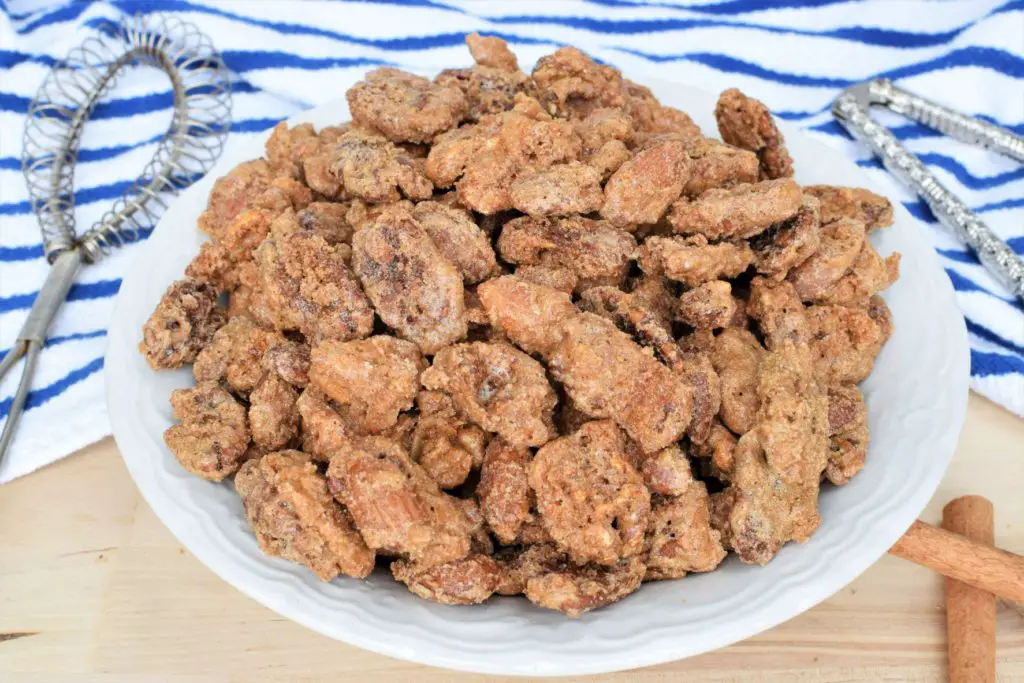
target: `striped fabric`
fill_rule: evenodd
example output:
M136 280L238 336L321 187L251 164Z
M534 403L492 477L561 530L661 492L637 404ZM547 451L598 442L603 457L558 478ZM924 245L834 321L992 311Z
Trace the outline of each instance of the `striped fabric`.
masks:
M841 0L725 0L645 2L610 0L525 2L515 1L416 0L354 3L259 0L224 2L44 2L0 0L0 339L0 346L9 349L47 272L34 217L30 212L19 163L23 114L47 69L94 30L100 20L138 11L171 11L208 32L234 74L234 141L260 134L283 118L344 94L331 83L350 82L366 69L383 64L430 70L468 63L462 37L473 30L508 39L526 67L558 46L572 44L635 75L667 78L713 91L734 85L765 101L778 115L846 153L924 223L956 289L971 337L973 388L1018 414L1024 414L1024 310L936 221L924 205L890 178L862 147L845 136L827 110L840 88L874 77L887 76L908 89L1024 133L1024 0L857 2ZM83 270L51 332L13 451L0 471L3 482L69 453L109 433L102 378L105 331L123 270L136 251L130 246L100 264ZM76 177L78 225L90 225L127 186L149 158L170 118L171 93L164 79L145 69L125 75L86 129ZM1019 253L1024 253L1024 168L1004 158L948 140L922 126L892 117L884 122ZM8 413L15 382L10 378L0 388L0 419Z

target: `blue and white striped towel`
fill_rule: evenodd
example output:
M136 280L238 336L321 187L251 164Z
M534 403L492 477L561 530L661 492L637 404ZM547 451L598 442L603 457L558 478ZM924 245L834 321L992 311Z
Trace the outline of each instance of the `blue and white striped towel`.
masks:
M973 388L1017 414L1024 414L1024 311L936 221L922 203L887 175L863 147L846 137L828 113L828 105L844 86L884 74L911 91L943 101L1024 134L1024 1L931 2L919 0L862 3L843 0L724 0L645 2L594 0L583 2L417 0L347 3L276 0L161 2L45 2L0 0L0 347L9 349L48 270L18 164L24 112L50 65L85 38L102 19L140 11L172 12L200 26L212 39L235 74L233 138L257 135L285 117L343 94L329 87L379 64L434 70L468 62L463 36L472 31L499 35L512 43L525 67L559 45L575 44L602 60L637 74L660 75L711 91L734 85L766 102L774 111L856 160L925 224L956 289L970 331ZM105 436L109 430L103 394L102 365L106 327L123 270L136 251L130 247L83 271L53 327L14 447L0 471L0 482L22 475ZM86 128L76 176L78 224L90 225L125 188L150 156L171 115L171 94L164 79L145 69L126 76ZM1010 160L948 140L922 126L892 118L895 133L1019 252L1024 254L1024 168ZM0 420L6 416L15 384L10 379L0 386Z

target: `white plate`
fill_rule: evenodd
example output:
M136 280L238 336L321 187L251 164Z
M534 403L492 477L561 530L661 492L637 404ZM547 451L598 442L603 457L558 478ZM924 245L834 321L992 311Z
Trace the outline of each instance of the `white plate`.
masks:
M167 286L179 277L203 240L194 227L214 180L242 160L262 155L261 142L253 141L223 158L216 168L175 202L139 253L123 283L112 325L105 369L109 410L118 447L144 498L181 543L222 578L271 609L327 636L397 658L460 670L500 674L561 675L604 672L660 663L709 651L757 634L806 610L840 590L882 556L916 518L938 486L956 444L966 409L969 367L965 327L950 284L915 220L895 201L895 225L873 235L880 253L902 252L902 278L884 295L894 315L895 332L878 358L872 376L864 384L872 436L866 469L844 488L826 488L820 499L822 526L809 543L787 545L766 568L747 566L732 559L712 573L646 585L627 599L573 621L517 598L498 598L476 607L449 607L422 601L380 571L365 581L342 579L323 584L303 567L262 555L245 521L242 506L231 485L210 483L186 472L164 445L161 434L173 421L167 398L172 389L192 384L189 371L152 373L137 350L142 326ZM869 179L843 155L782 125L801 182L869 187ZM714 132L714 95L674 84L646 81L662 101L689 112L706 133ZM289 123L310 122L319 127L349 119L346 103L341 99L294 117Z

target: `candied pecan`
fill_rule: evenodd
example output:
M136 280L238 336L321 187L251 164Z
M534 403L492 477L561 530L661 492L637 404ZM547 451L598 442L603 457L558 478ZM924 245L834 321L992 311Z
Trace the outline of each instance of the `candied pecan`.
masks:
M585 612L616 602L639 588L646 570L644 562L639 557L633 557L609 566L590 566L578 567L566 564L528 580L523 592L530 601L539 606L564 612L569 618L578 618Z
M579 279L573 270L565 267L548 265L520 265L515 268L515 276L525 282L542 285L570 295L574 292L579 284ZM484 312L484 318L486 323L486 312ZM602 286L595 289L606 289ZM591 288L586 291L596 288Z
M559 546L568 552L575 563L582 564L593 562L607 565L641 553L650 510L650 496L640 475L626 456L626 436L612 421L587 422L573 435L559 438L547 444L538 451L530 465L529 482L535 493L541 522Z
M300 124L290 129L283 120L273 130L265 145L266 157L277 173L295 178L300 178L302 174L302 161L318 150L320 143L319 137L314 127L308 123Z
M467 557L471 548L470 532L472 525L454 498L442 492L421 466L412 461L401 446L392 440L378 437L360 440L352 449L331 459L328 475L330 490L348 509L368 546L382 553L399 555L410 560L423 570Z
M577 277L577 291L600 285L618 286L625 277L636 242L635 238L603 222L580 217L553 219L523 217L507 222L498 240L497 247L504 260L514 264L538 265L570 269Z
M689 461L685 453L676 443L666 448L643 457L640 469L645 484L651 493L666 495L680 495L694 482Z
M828 406L827 394L817 378L814 358L806 343L787 340L776 343L762 359L758 381L759 408L757 429L759 445L769 466L785 483L818 482L827 462Z
M692 416L687 431L692 443L697 444L707 440L716 417L721 410L722 398L722 386L721 381L708 353L703 351L681 351L670 366L690 385L693 396L693 407Z
M568 122L545 118L542 112L537 112L537 117L525 112L517 105L516 109L500 116L501 125L493 134L487 135L478 153L469 160L461 179L456 185L459 198L465 205L483 214L493 214L499 211L510 209L514 206L512 189L518 176L533 174L558 164L576 160L581 152L581 141ZM540 201L535 183L532 194L534 201ZM476 125L486 130L487 126L482 122ZM521 198L528 199L525 194L520 193Z
M528 479L529 466L532 457L529 449L513 447L501 438L494 438L487 447L476 493L480 501L480 509L489 527L500 543L510 544L515 542L524 523L532 521L531 504L531 492Z
M593 314L583 313L561 323L562 340L548 353L549 369L580 409L596 418L612 418L647 452L660 450L679 438L689 425L693 404L693 391L681 376L666 368L610 322Z
M508 70L482 65L470 68L458 69L448 69L440 72L434 80L435 84L445 87L454 87L460 89L467 100L468 110L465 118L471 121L479 121L483 116L505 112L513 107L516 94L524 92L529 84L529 78L523 73L515 69Z
M673 203L667 219L676 233L703 235L709 239L748 238L764 231L774 224L790 219L798 212L803 202L802 194L798 185L791 179L785 178L750 184L742 184L726 189L717 188L708 190L692 200L683 198Z
M261 360L261 365L264 370L275 373L294 387L305 388L309 380L310 350L309 346L296 342L285 340L273 344L267 348Z
M703 458L709 458L711 462L711 471L712 475L726 482L733 468L734 453L737 439L720 421L716 420L711 425L708 438L703 443L693 443L692 455Z
M732 295L732 288L728 282L716 280L702 284L683 293L680 297L675 308L676 319L695 328L720 328L727 327L735 316L737 305Z
M815 299L815 303L819 303L855 307L866 307L872 296L887 288L898 279L901 256L898 252L883 259L866 239L860 253L848 272L823 294Z
M828 384L859 382L867 378L872 369L874 361L886 339L885 330L866 310L834 306L815 305L806 309L811 347L816 359L819 377Z
M725 142L757 153L760 163L761 177L769 179L793 176L792 160L784 144L784 139L766 106L758 100L748 97L736 88L725 91L721 94L715 109L715 115L720 133Z
M139 349L153 370L179 368L194 361L201 350L210 343L216 332L226 321L225 310L217 304L217 291L210 285L184 278L175 282L168 288L142 329L143 336Z
M811 301L826 294L831 287L849 270L859 256L865 242L864 223L851 219L841 219L823 226L820 230L820 243L816 252L789 272L786 279L792 283L801 299L805 301Z
M323 238L308 232L298 232L278 238L269 236L256 251L262 296L274 326L281 330L299 330L311 343L330 339L349 340L369 336L373 322L373 310L344 258L343 245L330 246Z
M569 564L566 556L551 540L536 544L526 544L521 547L505 549L497 554L495 558L502 570L501 580L495 592L499 594L508 596L521 594L525 591L528 581L554 570L565 567Z
M224 176L218 178L211 190L206 208L197 220L197 227L202 231L218 239L222 236L225 228L233 219L252 204L256 197L264 191L273 178L273 172L268 162L264 158L241 163Z
M505 41L500 38L491 36L482 36L478 33L474 32L467 35L465 40L469 50L475 62L481 66L513 72L519 69L517 60Z
M809 341L809 329L804 307L794 287L787 281L775 282L757 276L751 283L750 298L747 305L747 313L758 322L766 347L771 350L786 341L805 343Z
M830 482L837 485L844 485L863 468L867 453L869 435L866 406L863 395L855 384L838 384L828 388L828 462L825 469L825 475Z
M185 273L187 279L194 280L211 286L220 291L229 291L238 286L238 268L236 263L230 256L226 248L214 242L205 242L200 245L200 250L186 268Z
M751 246L754 251L755 266L758 272L777 280L785 278L791 269L805 262L818 250L821 238L819 230L819 203L813 197L805 196L802 207L794 217L782 223L777 224L751 239Z
M298 433L299 415L295 406L299 394L287 382L274 373L267 375L253 391L249 397L250 404L248 414L249 426L254 445L265 451L273 451L287 446Z
M644 275L633 279L629 283L630 291L623 291L617 288L605 286L590 288L583 292L579 304L582 310L592 312L607 318L621 326L627 321L635 325L638 320L645 319L667 331L670 327L672 310L676 300L667 288L665 279L660 275Z
M711 526L709 497L704 483L691 478L687 486L678 495L654 497L646 542L647 547L645 580L659 580L680 578L691 572L707 572L716 568L727 555L721 543L721 533Z
M568 295L551 288L522 280L514 276L503 276L480 284L477 289L478 295L492 325L502 330L511 341L528 353L540 352L545 353L559 341L559 322L576 315L577 310Z
M380 131L389 139L396 142L429 142L437 135L455 127L468 111L468 103L461 89L450 85L435 84L425 78L390 68L379 68L368 73L365 78L347 91L347 100L355 123Z
M766 461L757 432L750 432L741 438L736 447L730 487L721 493L712 496L712 525L721 532L723 543L736 552L742 562L766 565L787 541L805 542L821 524L817 506L819 482L788 482L771 469Z
M324 478L306 454L292 450L272 453L246 463L235 478L235 485L245 507L247 519L255 534L260 547L268 556L279 556L307 567L325 582L342 574L363 579L373 571L375 555L367 546L352 524L351 516L329 495Z
M462 275L438 250L428 235L403 208L382 213L373 225L358 231L353 239L353 268L381 320L403 338L418 344L424 353L430 354L466 336L467 325L464 315L464 291Z
M412 456L437 483L443 489L452 489L464 483L472 470L478 468L483 462L488 436L480 427L469 423L458 414L450 396L439 391L420 391L415 401L421 413L414 432L410 451Z
M164 439L168 447L185 469L205 479L218 481L235 472L244 459L250 440L245 408L215 382L204 382L190 389L180 389L172 392L170 399L174 415L180 422L164 431Z
M399 413L412 407L419 385L420 374L426 366L418 347L413 343L389 336L379 335L365 339L346 342L328 340L312 348L309 375L310 383L343 408L347 418L357 430L369 433L381 432L395 424Z
M764 356L765 352L753 334L744 329L730 327L714 338L711 360L721 382L721 401L720 418L729 429L738 434L744 434L754 426L759 404L757 389L760 364Z
M351 448L353 443L359 436L354 427L329 405L326 399L313 388L307 388L299 397L296 403L296 408L301 420L302 450L308 453L314 459L321 462L329 462L335 454L346 451Z
M492 595L499 584L501 570L499 566L492 558L482 554L474 554L462 559L438 565L422 570L414 563L403 560L397 560L391 564L392 575L407 586L409 590L421 598L448 605L469 605L482 603Z
M300 229L310 231L324 239L328 244L333 245L344 243L350 243L354 230L347 220L346 215L349 207L345 204L329 202L313 202L297 213L297 221Z
M689 162L685 142L668 140L648 147L621 165L609 179L605 187L604 205L601 209L602 216L618 228L635 229L635 224L654 224L660 220L671 203L678 198L689 176Z
M567 116L571 118L584 118L598 108L622 108L627 104L621 74L612 67L598 64L575 47L562 47L553 54L542 57L537 63L532 73L539 99L549 113Z
M237 393L245 395L254 389L266 373L260 362L268 348L286 341L280 333L262 328L247 317L233 317L215 333L212 340L197 356L193 368L193 374L197 382L219 381L224 380Z
M416 204L412 211L413 217L421 228L429 235L440 254L459 269L466 284L473 284L488 278L497 271L497 265L493 249L487 236L473 221L467 212L432 201L424 201Z
M702 234L684 238L650 237L640 247L637 254L639 266L645 273L660 274L691 287L717 279L737 276L748 268L753 260L753 253L746 242L723 242L712 244Z
M601 178L599 171L587 165L574 161L563 164L556 164L547 168L520 173L512 183L509 189L512 207L531 216L565 216L573 214L588 214L601 208L604 198L600 182Z
M864 188L852 188L821 185L803 187L804 193L819 199L821 207L821 221L823 226L843 218L850 218L864 223L867 231L891 225L893 221L893 207L888 199Z
M627 145L633 141L633 121L628 113L620 109L605 109L594 110L585 118L572 121L573 128L580 137L582 144L582 157L585 162L599 172L602 181L606 180L626 161L632 157Z
M685 197L695 198L710 189L731 187L739 184L756 182L758 178L758 159L754 153L702 137L695 137L686 141L686 150L689 161L689 174L682 192Z
M446 347L435 355L432 366L423 373L421 380L426 389L442 391L450 395L459 412L484 429L498 434L514 446L540 446L555 435L552 414L558 399L547 379L542 365L524 353L507 344L477 342Z
M343 134L328 153L330 161L328 171L348 194L373 202L397 201L403 196L413 199L429 199L434 187L414 159L383 136L362 128L353 128Z

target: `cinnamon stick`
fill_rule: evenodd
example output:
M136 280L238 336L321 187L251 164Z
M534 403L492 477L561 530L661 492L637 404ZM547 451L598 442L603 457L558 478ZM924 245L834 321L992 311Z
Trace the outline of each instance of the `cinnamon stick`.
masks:
M947 578L945 583L949 677L950 683L994 683L996 679L996 599L993 594L952 578ZM952 501L944 507L942 524L943 528L976 541L990 545L994 544L993 505L982 496L965 496Z
M996 548L989 544L976 542L964 536L916 520L911 527L889 551L893 554L932 569L942 574L1007 599L1024 602L1024 557Z

